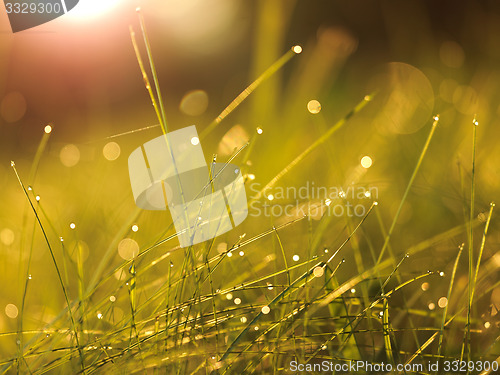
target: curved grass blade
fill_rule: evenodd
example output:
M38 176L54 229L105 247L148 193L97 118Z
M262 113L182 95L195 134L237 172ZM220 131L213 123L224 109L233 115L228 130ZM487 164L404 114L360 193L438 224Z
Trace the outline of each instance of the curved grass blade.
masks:
M428 149L432 138L436 129L437 125L439 121L439 115L436 115L432 124L431 129L423 148L405 191L402 198L389 230L385 239L382 249L381 249L377 263L380 262L389 244L390 239L400 215L404 204L411 188L418 172Z
M444 308L442 318L441 325L439 333L439 338L437 354L438 358L441 355L443 338L447 312L452 291L455 277L459 262L460 257L464 247L464 243L459 247L459 251L454 264L452 272L449 286L448 290L447 297L448 302Z
M375 94L367 95L345 116L341 119L330 129L299 155L280 172L250 200L249 205L258 200L262 197L266 190L271 188L282 178L288 173L316 148L325 142L353 116L366 106L367 103L371 101Z
M294 46L274 63L242 92L206 127L200 134L200 139L204 138L220 124L225 117L226 117L234 110L257 88L266 80L276 73L280 69L294 56L302 51L302 48L298 46Z
M15 166L14 160L13 162L12 160L11 165L14 171L18 181L29 203L35 216L39 226L41 230L50 253L52 260L54 264L59 281L62 288L63 292L67 305L68 311L73 329L73 332L76 344L80 359L80 364L83 372L85 367L84 363L84 359L82 350L80 346L78 335L74 318L72 313L71 306L67 292L66 288L64 285L60 271L51 246L48 238L42 223L37 212L21 179Z

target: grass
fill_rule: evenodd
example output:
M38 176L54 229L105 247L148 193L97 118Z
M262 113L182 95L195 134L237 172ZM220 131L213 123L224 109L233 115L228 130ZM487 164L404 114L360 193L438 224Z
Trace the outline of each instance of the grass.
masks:
M115 200L116 216L99 229L96 211L85 224L83 211L76 214L83 223L63 238L66 219L55 214L52 205L36 198L35 181L50 134L45 133L32 163L28 188L22 177L24 171L11 164L30 213L26 217L21 236L32 239L22 246L30 248L28 259L20 257L21 302L16 329L0 332L0 373L81 373L220 374L283 373L293 360L309 365L326 360L338 362L358 361L413 364L460 359L500 362L500 338L491 296L499 288L497 259L489 243L492 233L498 242L498 225L495 221L494 204L479 216L475 180L482 163L476 163L477 128L474 124L470 196L453 199L453 212L434 222L430 217L442 209L424 216L417 206L425 204L426 196L415 194L430 168L442 173L441 166L430 163L428 157L436 154L438 132L449 133L451 128L437 128L439 117L433 117L424 128L431 127L426 139L419 132L409 136L416 145L404 180L383 176L392 184L405 187L402 194L383 194L372 199L361 217L335 216L328 207L348 200L342 196L331 202L313 202L325 212L318 218L311 214L294 217L252 218L225 236L184 249L177 247L172 224L157 223L159 217L136 209L123 214ZM258 134L236 149L228 160L241 165L249 185L251 170L262 170L262 175L271 174L257 194L248 198L251 203L268 202L266 193L280 184L305 181L308 172L318 160L340 170L335 161L344 158L335 151L342 143L334 143L374 103L376 96L368 95L324 131L296 142L281 166L278 153L257 146ZM219 137L217 130L243 102L298 54L290 49L252 83L200 132L208 144ZM163 98L142 16L141 26L153 81L152 88L133 29L131 35L141 73L163 133L168 130ZM37 280L42 279L55 307L63 297L65 305L33 320L37 307L31 307L32 301L42 301L31 290L40 291L29 276L36 269L44 268L31 258L40 250L40 232L53 266L37 273ZM142 245L138 254L129 260L119 259L115 251L122 238L134 238ZM344 189L354 184L372 184L364 170L354 168L351 161L349 172L335 171L342 176ZM157 125L121 133L107 139L158 131ZM92 243L92 258L86 260L80 237ZM408 202L415 206L413 218L406 225L403 218ZM455 213L470 209L467 221L455 220ZM469 243L467 268L461 257L463 249L465 240ZM478 253L474 252L474 236L483 231ZM406 371L402 373L444 373L443 366L440 370ZM136 234L129 228L139 221L141 230ZM349 138L349 147L355 147L356 139ZM106 204L98 199L92 209ZM434 225L429 234L426 219ZM281 140L275 137L271 142L278 145ZM398 161L388 158L389 165ZM72 239L77 245L66 245ZM132 198L127 194L126 205Z

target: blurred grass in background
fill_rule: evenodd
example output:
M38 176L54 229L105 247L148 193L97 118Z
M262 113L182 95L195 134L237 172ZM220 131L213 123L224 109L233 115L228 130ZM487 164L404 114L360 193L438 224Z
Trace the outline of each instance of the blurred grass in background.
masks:
M134 4L127 2L97 19L78 20L69 15L25 34L1 33L0 118L0 250L1 254L0 361L2 372L63 373L83 371L87 373L210 373L278 373L291 362L350 359L399 363L444 358L495 360L500 356L498 312L499 304L500 230L494 210L479 267L471 313L470 346L465 339L467 330L470 231L472 223L473 266L477 264L491 202L498 201L500 153L495 146L499 135L499 79L500 7L494 2L467 3L419 1L353 2L223 1L209 3L193 0L142 4L164 98L170 131L196 123L199 133L248 85L296 43L304 48L201 141L206 157L225 161L249 140L251 145L233 160L246 172L248 199L277 206L323 204L323 199L266 198L280 188L312 186L347 189L351 187L376 188L377 196L359 200L367 212L376 197L378 204L355 232L362 218L331 215L250 215L240 227L209 242L180 250L174 233L169 212L143 212L134 207L126 160L132 150L162 132L156 127L113 138L109 137L158 124L134 56L127 25L139 30ZM263 187L345 116L349 119L257 200L253 186ZM62 275L59 280L43 237L10 165L13 159L44 226ZM433 115L440 113L440 121L387 244L383 245L433 124ZM472 171L473 118L478 118L474 175ZM371 92L377 95L351 117L350 111ZM71 323L60 281L67 288L75 327ZM327 265L314 266L328 260L347 238L351 239ZM471 216L471 181L475 179L474 209ZM360 163L368 155L374 164L365 169ZM73 329L77 330L81 351L76 350ZM38 165L36 155L41 143L44 148ZM43 133L48 122L52 124L51 134ZM461 243L465 246L454 270ZM334 205L350 201L348 197L334 201Z

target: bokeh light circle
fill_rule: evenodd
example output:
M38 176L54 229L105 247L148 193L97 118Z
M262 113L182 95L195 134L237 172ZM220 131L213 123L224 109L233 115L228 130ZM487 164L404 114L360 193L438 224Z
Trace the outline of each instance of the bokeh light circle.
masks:
M0 231L0 240L4 245L9 246L13 244L15 240L15 235L13 231L12 230L8 228L5 228Z
M80 151L77 146L76 146L72 144L68 144L61 149L60 154L60 160L63 165L67 167L72 167L76 165L77 165L80 160Z
M5 312L8 317L12 319L15 319L18 315L18 309L16 305L12 304L7 304L5 308Z
M201 90L194 90L186 93L182 99L179 107L181 111L185 114L192 116L198 116L204 113L208 107L209 101L208 95L205 91Z
M465 54L463 48L457 43L453 41L444 41L441 45L439 52L440 58L443 64L449 67L455 68L459 68L463 65L465 58Z
M384 66L381 73L378 75L369 83L368 88L370 92L379 91L374 99L373 107L379 109L374 118L374 124L381 133L412 134L420 129L431 120L433 113L435 99L431 83L424 73L415 67L405 63L397 62L393 62Z
M103 154L106 159L110 161L111 161L117 160L121 153L121 149L117 142L109 142L104 146L103 150Z
M250 138L248 134L244 128L240 125L235 125L224 135L220 142L218 146L218 154L222 156L227 156L233 154L235 150L240 148L244 146L248 142Z
M137 256L139 253L139 247L138 243L134 240L129 238L124 238L126 239L121 240L119 244L118 245L118 252L121 258L125 260L130 260Z

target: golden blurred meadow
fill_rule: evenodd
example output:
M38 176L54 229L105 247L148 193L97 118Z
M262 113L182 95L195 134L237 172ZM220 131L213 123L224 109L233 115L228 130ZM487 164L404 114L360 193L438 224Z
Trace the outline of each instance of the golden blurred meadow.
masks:
M306 373L349 373L343 364L364 363L359 373L443 374L448 373L494 374L500 363L500 228L497 215L500 186L500 153L496 145L500 136L500 6L497 2L367 1L189 0L109 1L82 0L69 14L33 29L12 34L5 11L0 11L0 273L0 373L61 374L255 374L300 373L298 363ZM181 249L169 212L139 210L132 195L127 160L133 150L167 130L173 131L195 124L207 162L230 162L241 167L248 201L248 218L232 231L200 244Z

